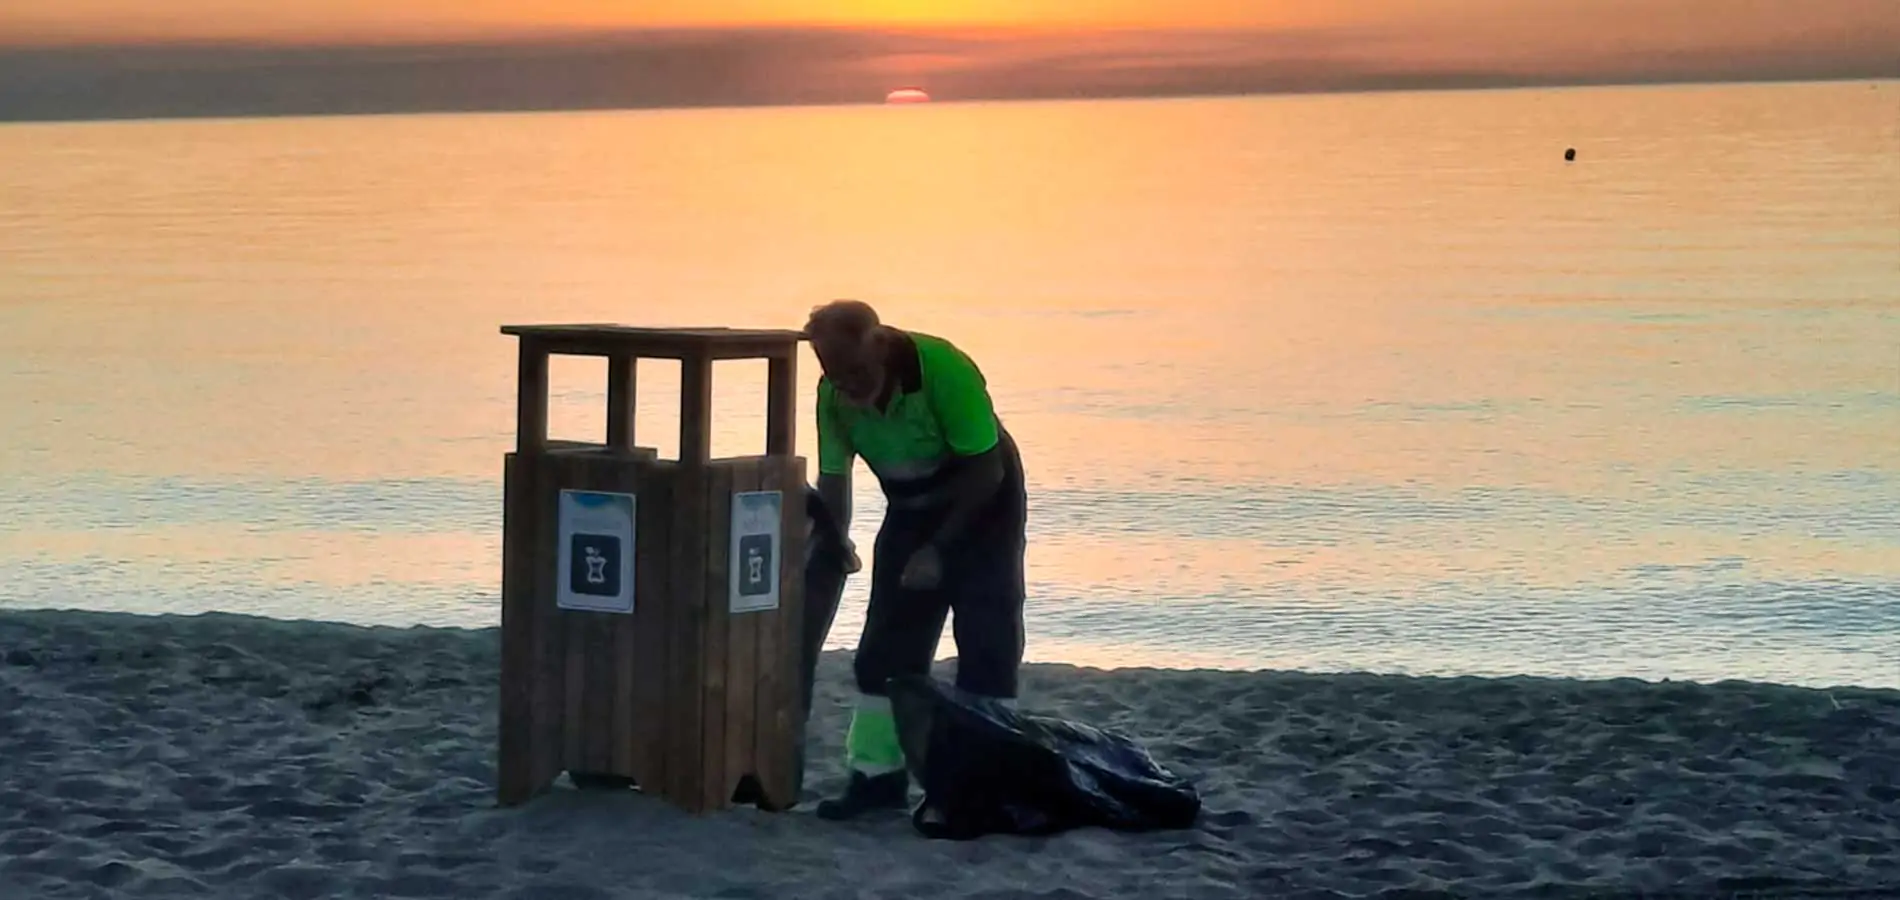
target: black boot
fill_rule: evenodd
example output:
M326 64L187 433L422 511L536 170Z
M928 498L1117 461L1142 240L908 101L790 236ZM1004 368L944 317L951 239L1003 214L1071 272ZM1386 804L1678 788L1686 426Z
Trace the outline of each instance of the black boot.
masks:
M840 797L821 801L815 811L819 818L834 821L841 821L854 818L868 812L880 810L906 810L909 805L909 772L900 770L882 775L869 776L857 771L851 772L846 790Z

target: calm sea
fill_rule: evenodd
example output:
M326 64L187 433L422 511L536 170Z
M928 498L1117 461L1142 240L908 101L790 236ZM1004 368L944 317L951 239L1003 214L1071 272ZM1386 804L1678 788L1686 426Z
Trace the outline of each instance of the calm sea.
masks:
M498 621L501 456L512 444L514 346L499 324L574 321L798 327L809 305L839 295L873 300L893 323L953 338L978 359L1026 456L1032 492L1031 657L1096 664L1658 677L1900 685L1900 82L994 105L0 125L0 606L246 613L371 623L488 626ZM716 454L749 454L762 445L763 363L729 363L716 371ZM560 358L554 365L555 436L592 439L604 426L601 362ZM675 449L677 365L645 364L640 429L666 454ZM833 643L854 645L866 586L854 582ZM878 503L862 473L858 539L869 546Z

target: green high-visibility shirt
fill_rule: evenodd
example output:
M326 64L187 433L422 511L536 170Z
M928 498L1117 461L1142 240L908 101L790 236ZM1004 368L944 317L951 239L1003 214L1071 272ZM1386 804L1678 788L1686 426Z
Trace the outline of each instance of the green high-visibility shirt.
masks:
M999 443L999 425L983 374L970 358L947 340L926 334L906 332L917 353L916 385L905 385L898 370L889 375L900 383L888 406L882 412L841 401L829 380L820 378L816 407L820 474L848 474L854 458L862 457L887 490L928 481L955 458L981 455Z

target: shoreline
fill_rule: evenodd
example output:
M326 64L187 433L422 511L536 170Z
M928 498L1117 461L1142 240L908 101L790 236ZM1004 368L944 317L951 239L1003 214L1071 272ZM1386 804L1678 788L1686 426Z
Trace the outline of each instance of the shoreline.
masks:
M1232 651L1183 652L1168 644L1140 645L1140 652L1118 655L1159 657L1161 662L1130 664L1105 663L1104 645L1080 640L1072 636L1034 634L1024 666L1069 670L1086 675L1203 673L1210 674L1330 678L1372 677L1434 682L1465 680L1575 684L1618 684L1627 682L1641 688L1669 685L1746 686L1820 691L1870 691L1900 694L1900 672L1893 681L1779 680L1773 677L1700 676L1693 673L1613 674L1541 672L1501 667L1496 659L1481 667L1420 671L1403 665L1373 666L1331 665L1251 665ZM0 621L7 617L72 616L125 617L130 620L249 620L261 623L307 625L392 635L441 633L499 642L499 625L375 621L358 618L314 618L288 615L277 609L254 612L233 612L207 607L132 612L83 606L33 607L0 605ZM833 628L825 655L843 654L848 669L849 647L839 645L855 640L856 622ZM946 625L938 666L951 662L955 649Z
M1199 785L1206 810L1195 829L1135 835L1086 830L1045 838L987 838L964 845L923 840L900 814L837 826L814 819L810 799L839 787L849 655L831 651L821 660L805 804L778 816L742 808L697 819L637 794L557 790L518 810L493 806L498 630L315 623L226 614L165 615L36 610L0 614L0 896L33 897L811 897L907 896L986 900L1013 898L1443 896L1811 896L1900 890L1900 692L1765 684L1499 678L1025 666L1024 707L1126 732Z

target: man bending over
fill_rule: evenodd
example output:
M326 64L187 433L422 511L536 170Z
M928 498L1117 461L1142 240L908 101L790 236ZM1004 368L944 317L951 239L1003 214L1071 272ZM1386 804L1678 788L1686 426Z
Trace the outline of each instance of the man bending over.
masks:
M883 325L869 304L840 300L814 309L805 329L824 372L817 389L818 489L826 506L847 527L851 513L851 473L854 460L862 456L884 493L888 506L873 547L871 595L854 663L859 699L846 736L850 779L844 795L821 802L816 814L834 821L873 810L906 808L909 782L885 685L892 676L929 673L948 613L953 612L959 688L976 694L1014 700L1024 644L1023 610L1026 497L1020 455L994 410L983 374L966 354L942 338Z

